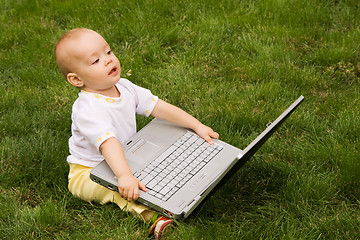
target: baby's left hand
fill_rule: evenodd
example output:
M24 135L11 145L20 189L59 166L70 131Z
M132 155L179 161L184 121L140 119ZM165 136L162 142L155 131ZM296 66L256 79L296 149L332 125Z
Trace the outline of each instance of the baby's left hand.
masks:
M200 123L195 129L193 129L196 133L210 144L213 144L213 138L217 139L219 138L219 134L209 127L205 125Z

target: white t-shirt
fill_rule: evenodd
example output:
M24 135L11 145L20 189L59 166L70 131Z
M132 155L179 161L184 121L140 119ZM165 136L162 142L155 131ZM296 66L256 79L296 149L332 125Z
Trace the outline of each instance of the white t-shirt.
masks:
M72 110L72 135L69 140L69 146L70 154L67 158L67 162L90 167L94 167L105 158L99 151L100 145L106 140L111 137L115 137L123 145L132 135L136 133L136 114L149 116L157 103L158 97L153 95L149 90L138 86L125 79L121 78L116 86L120 93L120 97L116 98L109 97L99 94L81 91L77 100L74 102Z

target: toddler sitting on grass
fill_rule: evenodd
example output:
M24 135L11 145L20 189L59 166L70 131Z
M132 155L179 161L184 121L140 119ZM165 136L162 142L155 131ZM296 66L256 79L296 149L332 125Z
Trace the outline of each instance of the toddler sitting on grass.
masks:
M56 62L60 70L70 84L80 89L80 93L72 108L72 135L69 140L69 146L70 154L67 158L70 167L69 176L69 189L72 194L86 201L96 201L102 204L112 202L116 204L122 209L140 217L146 222L153 223L149 231L158 239L167 226L173 225L173 220L160 216L153 210L146 206L135 201L139 196L139 190L146 191L146 186L133 176L125 158L122 146L136 131L136 114L147 116L151 115L174 123L193 130L201 137L211 144L213 143L212 138L219 138L218 134L182 110L160 99L148 90L138 86L126 79L120 78L121 68L120 63L103 37L93 30L82 28L67 31L58 41L55 48L55 54ZM91 181L89 176L91 169L105 159L118 179L118 186L119 192L112 191Z

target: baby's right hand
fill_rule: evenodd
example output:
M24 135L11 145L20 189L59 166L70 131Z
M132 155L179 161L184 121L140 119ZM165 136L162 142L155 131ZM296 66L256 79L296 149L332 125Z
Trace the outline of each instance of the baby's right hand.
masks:
M142 183L136 178L131 174L125 174L118 178L118 189L120 194L124 199L128 201L137 200L139 196L139 188L144 191L147 191L145 185Z

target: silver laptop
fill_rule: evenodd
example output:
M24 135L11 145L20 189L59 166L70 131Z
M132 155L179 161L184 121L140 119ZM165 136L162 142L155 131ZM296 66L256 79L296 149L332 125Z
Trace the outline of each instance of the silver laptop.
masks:
M219 140L214 140L213 146L207 143L192 131L156 118L138 132L123 146L126 158L133 173L140 181L146 185L147 192L140 191L138 201L171 218L179 219L188 217L203 200L211 195L223 184L252 156L304 99L302 95L273 122L268 124L266 129L252 142L243 150ZM106 162L103 161L91 171L90 178L95 182L115 191L118 190L116 177Z

